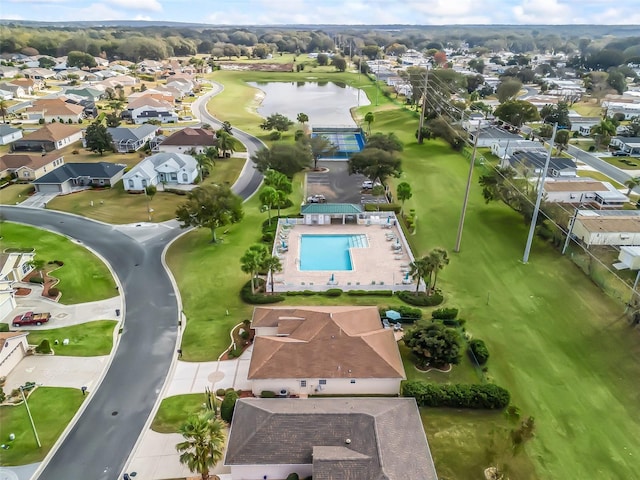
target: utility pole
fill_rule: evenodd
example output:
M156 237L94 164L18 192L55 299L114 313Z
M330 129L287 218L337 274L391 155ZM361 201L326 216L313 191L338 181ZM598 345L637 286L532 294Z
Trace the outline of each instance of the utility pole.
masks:
M423 136L422 138L423 133L424 119L427 100L428 84L429 68L426 71L424 82L423 90L422 103L420 117L419 121L418 138L418 143L421 144L423 143Z
M532 243L542 198L546 176L552 154L558 124L556 122L553 128L552 136L549 143L549 149L544 166L540 183L538 189L536 201L530 227L524 254L522 260L524 264L528 263Z
M463 205L460 219L459 224L454 252L459 253L460 251L461 242L463 230L471 184L473 176L473 172L476 156L477 148L477 144L480 133L479 127L475 132L474 141L469 170L463 203Z
M561 254L564 255L569 244L574 226L575 222L578 212L578 208L576 208L574 214L571 219L569 225L569 227L566 239L562 249Z

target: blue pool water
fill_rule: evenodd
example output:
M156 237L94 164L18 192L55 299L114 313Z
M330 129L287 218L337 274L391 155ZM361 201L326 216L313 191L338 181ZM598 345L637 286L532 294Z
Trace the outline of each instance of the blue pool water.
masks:
M368 242L365 235L357 234L349 234L345 235L302 235L300 249L300 271L349 271L353 269L349 248L361 248L368 247Z

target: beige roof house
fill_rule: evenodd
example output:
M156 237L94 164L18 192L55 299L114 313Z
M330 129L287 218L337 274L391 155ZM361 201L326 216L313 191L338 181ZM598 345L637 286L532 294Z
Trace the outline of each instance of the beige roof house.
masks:
M11 154L0 156L0 175L4 176L10 174L22 180L34 180L62 165L65 162L63 156L55 152L44 154Z
M401 379L406 378L400 354L392 330L383 328L377 307L341 306L337 307L259 307L254 310L252 325L256 333L247 379L254 381L253 392L259 394L262 390L285 391L294 394L324 393L349 394L398 394Z
M201 128L194 128L188 127L175 132L164 140L158 147L158 151L167 152L184 153L193 149L196 153L201 153L210 147L215 147L217 144L217 139L213 131Z
M81 139L82 137L82 131L76 127L60 123L48 124L37 130L12 143L12 151L30 151L35 152L50 151L61 148Z
M68 122L70 120L76 123L81 119L84 111L84 106L72 104L66 102L60 98L54 99L40 99L35 101L32 106L25 110L25 114L28 119L35 120L44 119L45 122L60 121Z

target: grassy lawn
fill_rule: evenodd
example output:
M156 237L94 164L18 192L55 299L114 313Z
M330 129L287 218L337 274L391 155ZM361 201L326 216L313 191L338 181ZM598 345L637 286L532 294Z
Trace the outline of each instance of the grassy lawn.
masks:
M0 422L2 434L2 443L7 442L9 433L14 433L17 437L13 442L9 442L10 446L8 450L0 449L0 465L6 466L23 465L40 461L44 458L73 417L85 398L78 389L65 388L40 387L28 397L28 403L42 446L38 449L25 406L23 404L16 406L0 406Z
M59 303L68 304L74 304L107 299L116 295L115 282L106 266L95 256L91 252L60 235L55 234L32 227L6 222L1 222L0 227L3 248L35 248L37 258L47 261L58 260L65 262L63 266L53 271L51 275L61 280L56 286L63 293Z
M154 419L151 425L151 429L159 433L175 433L190 414L199 412L205 402L205 397L203 393L197 394L188 394L169 397L163 399Z
M88 356L96 356L109 355L113 345L113 330L118 322L110 320L101 320L84 324L52 329L30 331L27 338L30 345L38 345L43 339L48 339L56 355L87 357ZM63 339L69 339L69 345L63 345L62 343ZM55 340L59 341L59 345L54 345Z
M160 222L175 218L175 213L177 206L185 200L184 196L166 192L159 192L154 195L147 206L147 197L142 194L130 194L125 191L121 181L114 188L99 190L88 190L57 197L47 204L47 208L73 213L104 222L118 224L123 224L148 221L149 217L147 209L148 205L153 211L151 215L151 221ZM203 185L217 183L233 185L244 165L245 159L236 157L227 159L217 159L211 175L204 180Z
M606 175L598 171L590 170L578 170L577 172L578 176L583 177L588 177L596 180L608 182L618 189L625 188L623 185L617 182Z
M586 101L582 102L575 103L569 107L572 110L576 111L579 115L589 117L598 117L602 116L602 107L596 103L592 101Z
M376 111L373 131L394 132L405 142L402 177L394 182L407 181L413 186L413 198L406 202L405 209L417 209L417 234L408 237L416 255L422 255L438 245L450 250L451 262L438 278L449 306L459 307L469 332L486 342L491 354L490 374L496 383L511 390L513 403L536 420L536 436L526 449L535 466L537 478L589 478L614 479L638 477L635 446L640 435L640 422L635 414L639 392L637 379L640 375L640 332L630 329L622 317L623 307L606 296L570 261L536 238L528 265L521 262L527 231L521 216L500 203L486 204L476 180L482 169L477 168L469 202L461 253L452 253L468 168L465 159L437 140L417 146L414 136L418 118L412 113L385 100ZM238 259L248 245L257 240L260 220L255 202L248 202L245 221L231 228L225 244L208 245L209 232L194 232L182 238L170 251L170 265L176 274L190 323L182 343L188 360L209 359L226 345L230 326L250 316L251 307L240 302L237 292L247 278L240 273ZM502 416L480 412L424 409L423 417L441 476L451 479L481 478L481 468L489 465L484 455L486 439ZM259 122L252 113L236 108L232 124L244 129ZM240 78L256 80L253 73L220 72L221 76L233 82ZM512 478L533 478L524 455L524 464ZM253 99L252 94L233 98L233 105ZM225 83L227 92L248 87ZM308 304L323 297L293 298ZM462 367L450 377L467 376ZM287 73L277 78L289 80Z
M416 369L412 354L409 348L401 341L398 343L406 375L408 380L422 380L437 383L477 383L481 381L468 356L464 353L459 365L454 366L450 372L443 372L436 370L431 370L427 372L422 372ZM404 326L405 331L410 327Z
M6 187L0 190L0 204L9 205L14 205L19 203L25 200L33 188L32 186L23 184L14 184Z
M600 157L600 159L618 168L625 170L640 170L640 166L639 159L632 157ZM626 161L632 164L630 165L623 163Z

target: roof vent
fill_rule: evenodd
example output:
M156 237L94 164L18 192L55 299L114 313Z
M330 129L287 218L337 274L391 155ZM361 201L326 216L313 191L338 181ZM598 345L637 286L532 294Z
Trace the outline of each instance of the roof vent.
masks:
M347 438L345 441L345 444L351 444L351 439Z

